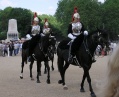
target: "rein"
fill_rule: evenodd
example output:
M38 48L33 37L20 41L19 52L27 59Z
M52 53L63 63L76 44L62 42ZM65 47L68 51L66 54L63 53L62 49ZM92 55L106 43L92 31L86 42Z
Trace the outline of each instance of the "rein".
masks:
M43 48L41 43L38 43L39 45L38 44L39 48L46 58L47 54L44 53Z
M92 59L92 56L88 48L87 39L85 36L85 39L83 40L87 40L86 41L87 42L83 41L84 46L86 51L91 57Z

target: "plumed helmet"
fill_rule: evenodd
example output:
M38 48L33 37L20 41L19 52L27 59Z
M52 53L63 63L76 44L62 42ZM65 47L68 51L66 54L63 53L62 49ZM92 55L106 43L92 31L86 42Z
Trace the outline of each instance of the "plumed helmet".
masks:
M35 21L39 22L39 21L38 17L35 17L34 20Z
M76 8L75 6L74 11L72 18L72 20L73 22L74 18L76 18L80 19L80 15L79 15L77 7Z
M33 17L32 24L34 24L34 20L35 21L39 22L39 20L37 16L37 13L35 12Z
M49 19L45 18L44 25L45 27L49 25L48 20Z
M80 16L79 13L75 13L73 16L74 18L78 18L79 20Z
M45 25L48 26L50 24L47 22L45 22Z

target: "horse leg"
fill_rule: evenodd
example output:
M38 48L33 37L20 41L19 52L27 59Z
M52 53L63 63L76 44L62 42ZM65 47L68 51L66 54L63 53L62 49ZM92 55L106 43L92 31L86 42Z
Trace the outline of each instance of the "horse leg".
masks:
M52 67L52 71L54 71L54 66L53 65L54 59L54 55L51 61L52 63L51 69Z
M37 61L37 83L40 83L39 76L40 72L40 68L41 62L39 61Z
M46 80L47 84L50 84L50 69L48 61L46 61L45 64L46 67L48 72L47 75L47 82Z
M41 68L42 64L40 62L39 69L40 67L39 76L41 76Z
M62 79L57 82L60 84L62 84L63 83L62 78L62 74L63 70L64 60L59 58L58 57L57 62L58 70L60 74L61 78Z
M24 61L22 61L21 66L21 73L20 78L23 79L23 71L24 65Z
M32 61L31 62L29 66L30 72L30 76L31 80L34 80L32 73L32 71L34 60Z
M45 63L44 62L45 67L44 72L44 74L47 74L47 68Z
M65 73L70 64L66 62L63 68L63 71L61 77L62 75L62 80L63 84L62 82L63 88L65 90L69 89L68 88L66 84L65 83Z
M60 79L58 83L61 84L62 82L63 88L63 89L67 90L68 88L65 83L65 74L66 70L69 66L69 63L66 62L63 68L64 61L62 60L63 61L59 61L58 62L59 69L61 77L61 81ZM59 62L60 62L62 63L59 64Z
M89 76L89 71L87 71L87 80L89 84L89 88L91 93L91 97L96 97L96 96L92 88L90 74Z
M81 87L80 92L85 92L84 87L84 82L86 78L86 70L84 68L84 72L81 84Z

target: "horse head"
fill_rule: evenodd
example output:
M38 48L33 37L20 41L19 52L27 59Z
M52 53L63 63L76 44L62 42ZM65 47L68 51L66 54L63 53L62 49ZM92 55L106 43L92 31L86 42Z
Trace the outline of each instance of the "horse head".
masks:
M108 34L106 30L97 29L96 31L95 31L88 35L91 36L92 36L93 43L94 42L97 44L101 45L102 47L110 45L109 44L109 38Z
M103 46L102 47L106 46L107 48L109 45L109 36L106 30L99 30L98 34L99 40L99 44Z
M49 37L50 45L55 46L56 42L56 40L55 36L51 36Z
M55 47L56 43L56 39L55 36L51 36L49 37L50 45L48 49L49 57L52 58L54 57L54 53L56 53L56 45Z
M42 37L41 36L41 41L44 52L47 53L48 49L49 45L50 47L49 35L48 33L47 35L46 35Z

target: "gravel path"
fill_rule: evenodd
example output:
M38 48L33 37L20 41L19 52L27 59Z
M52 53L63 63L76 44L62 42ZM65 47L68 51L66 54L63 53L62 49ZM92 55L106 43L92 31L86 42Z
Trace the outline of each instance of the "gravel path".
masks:
M62 85L58 84L58 79L59 81L60 77L59 73L57 69L57 59L55 55L55 63L54 61L55 70L53 71L51 71L51 84L47 84L46 81L47 74L43 74L44 69L44 65L42 65L42 75L40 78L41 83L36 83L36 63L34 64L33 69L33 73L35 80L33 81L30 80L29 73L29 64L25 64L24 71L24 78L22 79L19 77L21 69L21 56L14 56L12 57L0 57L0 93L0 97L90 97L90 94L88 84L86 79L85 83L85 87L84 87L86 92L85 93L81 93L80 90L80 85L82 78L83 72L82 68L78 68L80 67L70 65L66 72L66 83L68 87L68 90L63 90L63 89ZM101 86L103 86L103 82L105 77L107 65L108 56L104 56L106 57L98 57L96 63L93 63L91 68L90 73L92 80L92 85L95 93L98 94L99 91Z

